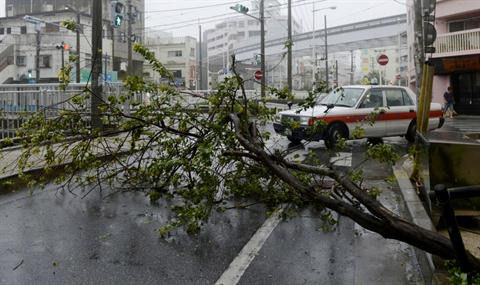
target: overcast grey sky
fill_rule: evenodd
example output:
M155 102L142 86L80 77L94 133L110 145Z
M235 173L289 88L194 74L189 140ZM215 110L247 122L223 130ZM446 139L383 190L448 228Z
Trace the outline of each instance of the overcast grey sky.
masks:
M188 35L198 37L198 27L199 19L205 29L212 27L223 19L230 17L233 11L228 8L236 3L241 3L251 8L251 0L241 0L237 1L231 0L145 0L146 10L146 26L172 33L176 36L183 36ZM365 20L404 13L406 12L405 0L292 0L293 6L293 16L303 24L304 31L312 31L312 4L314 1L317 9L325 7L336 6L337 10L330 10L320 11L316 13L316 25L317 29L323 26L323 15L327 14L328 20L328 26L335 26ZM5 12L5 0L0 0L0 16L4 16ZM286 5L281 7L283 15L287 13ZM194 7L211 6L211 7L192 9ZM281 3L287 3L287 0L280 0Z
M146 26L151 27L173 33L175 37L187 35L197 37L198 33L198 26L199 18L204 28L208 28L212 27L223 19L230 17L233 11L228 8L236 3L241 3L251 8L251 0L238 1L228 0L145 0L146 8ZM330 10L318 11L316 14L316 29L323 27L323 15L327 15L328 27L360 21L405 13L406 11L405 0L296 0L292 0L293 10L293 15L297 20L303 24L304 31L311 31L313 19L312 6L314 1L316 10L325 7L337 6L337 10ZM282 8L282 14L287 14L287 7L285 4ZM211 6L203 8L193 9L194 7ZM287 3L287 0L280 0L281 3Z

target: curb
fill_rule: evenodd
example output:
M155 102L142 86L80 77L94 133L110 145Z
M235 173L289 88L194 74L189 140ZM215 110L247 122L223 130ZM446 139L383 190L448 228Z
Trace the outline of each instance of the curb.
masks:
M402 197L409 214L411 222L428 230L436 231L436 230L421 201L417 194L416 190L410 181L408 173L403 164L409 162L407 158L405 158L392 167L401 192ZM426 252L415 247L413 247L423 276L426 284L437 284L435 275L436 269L434 263L432 254Z

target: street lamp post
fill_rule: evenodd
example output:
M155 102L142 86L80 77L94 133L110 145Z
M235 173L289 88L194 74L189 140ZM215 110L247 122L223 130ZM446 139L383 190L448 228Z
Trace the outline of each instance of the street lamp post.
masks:
M312 12L313 16L313 20L312 39L312 62L314 59L314 64L312 64L312 86L315 86L316 80L316 72L317 66L316 53L315 34L315 13L322 10L326 10L331 9L329 10L334 10L338 7L334 6L324 8L316 9L315 8L315 0L313 3L313 8ZM325 32L325 42L327 36Z
M327 93L329 90L329 75L328 56L328 43L327 24L327 16L325 15L324 14L325 31L324 29L325 37L325 55L326 73L326 85Z

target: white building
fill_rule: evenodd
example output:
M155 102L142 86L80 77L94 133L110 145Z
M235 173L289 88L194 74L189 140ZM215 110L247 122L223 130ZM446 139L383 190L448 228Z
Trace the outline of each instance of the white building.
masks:
M197 85L197 62L196 58L197 50L197 42L195 38L189 37L175 37L169 36L164 33L159 35L163 37L151 37L152 33L149 32L145 44L151 51L155 53L156 58L173 74L175 86L183 87L187 89L195 89ZM167 81L157 73L155 72L150 64L145 63L144 68L144 76L158 83Z
M208 67L209 81L209 87L212 87L212 80L214 81L219 72L228 72L230 58L235 49L254 44L260 44L260 22L250 17L238 14L238 16L234 16L230 19L217 24L214 28L205 31L203 35L204 46L207 54L203 64ZM277 0L265 0L265 41L288 37L288 17L281 14L281 8L286 5ZM249 14L259 17L259 0L254 0L249 7L250 9ZM292 34L299 34L302 30L301 25L293 18L292 25ZM255 62L255 55L260 55L260 49L258 52L252 55L251 61L247 63L250 65ZM269 64L267 57L267 67Z

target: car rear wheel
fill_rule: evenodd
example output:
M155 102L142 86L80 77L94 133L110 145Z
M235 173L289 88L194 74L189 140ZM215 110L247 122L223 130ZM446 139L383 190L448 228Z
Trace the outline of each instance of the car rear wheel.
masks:
M367 142L369 145L374 145L383 144L383 138L369 138L368 137Z
M413 143L415 142L417 126L416 123L416 121L412 121L407 131L407 134L405 136L408 142Z
M327 135L324 140L325 144L327 148L332 149L337 145L341 138L342 139L346 139L348 135L348 132L345 127L340 124L335 124L331 126L330 126L328 130Z
M294 136L287 136L288 140L292 143L295 144L299 144L301 143L301 139L293 137Z

